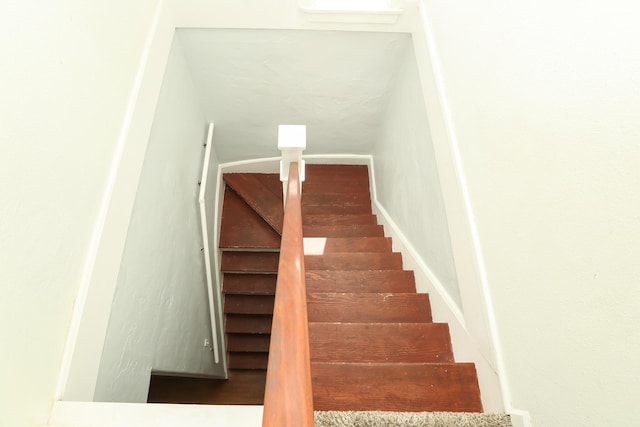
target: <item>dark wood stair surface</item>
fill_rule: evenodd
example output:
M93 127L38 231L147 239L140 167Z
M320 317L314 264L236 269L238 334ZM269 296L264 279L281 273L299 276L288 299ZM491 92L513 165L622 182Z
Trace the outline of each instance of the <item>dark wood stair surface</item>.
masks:
M229 369L229 379L215 379L171 376L152 375L147 402L152 403L212 404L227 405L259 405L263 404L266 379L266 370L237 370Z
M372 293L389 293L393 292L404 293L415 293L416 291L413 271L397 270L362 270L354 271L322 270L318 271L310 270L306 270L306 284L308 293L336 292L341 293L355 292Z
M277 273L279 257L279 252L246 252L224 251L221 258L221 270L224 272L249 273Z
M374 323L423 322L431 322L432 320L428 294L374 293L327 293L308 293L307 297L309 322L338 322L357 323L370 322Z
M280 244L280 235L255 212L236 192L231 189L227 188L224 194L223 210L222 211L219 247L224 250L234 249L239 250L247 248L266 250L279 250Z
M224 181L229 186L250 206L279 234L282 234L282 230L284 213L282 198L273 193L272 189L254 174L246 173L224 174Z
M419 362L432 362L436 363L453 362L453 357L449 333L448 324L430 323L322 323L310 322L309 327L311 358L312 362L341 362L347 360L359 363L386 363L393 362L408 363Z
M272 318L271 314L263 315L253 313L249 314L226 314L225 329L227 333L265 334L270 334L271 330Z
M223 292L231 294L248 294L275 295L277 275L275 274L257 274L247 273L243 274L229 273L223 273Z
M393 411L426 411L481 412L482 408L474 364L458 363L328 363L312 362L312 381L315 410L370 410Z
M482 412L482 407L476 372L473 363L455 363L447 324L433 323L428 295L416 293L414 273L403 269L401 254L393 252L391 239L384 236L384 230L372 213L368 168L360 165L307 165L302 200L307 296L314 407L318 410L450 411ZM262 404L268 356L282 221L282 185L277 174L226 174L224 178L227 185L224 200L220 241L228 367L229 380L213 380L152 376L149 402L229 404Z

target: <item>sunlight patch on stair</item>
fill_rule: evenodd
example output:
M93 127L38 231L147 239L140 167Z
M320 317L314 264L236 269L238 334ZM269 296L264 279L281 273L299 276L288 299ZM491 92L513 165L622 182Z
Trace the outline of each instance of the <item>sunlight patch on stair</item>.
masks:
M324 254L327 238L303 238L304 254L307 255L322 255Z

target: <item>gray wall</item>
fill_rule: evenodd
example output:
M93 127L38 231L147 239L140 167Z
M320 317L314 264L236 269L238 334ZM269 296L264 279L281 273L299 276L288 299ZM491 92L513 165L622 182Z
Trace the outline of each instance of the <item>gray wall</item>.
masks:
M462 309L446 216L428 122L412 43L408 43L403 55L382 123L373 151L377 192L379 201L414 247L425 263L433 272L454 301Z
M346 153L351 154L369 154L377 135L387 102L392 80L409 38L408 34L358 32L267 30L218 30L184 29L178 31L208 119L216 124L215 148L221 162L278 156L277 145L277 125L282 124L306 124L308 131L307 149L304 154Z
M211 340L210 323L203 256L200 250L202 241L197 199L206 133L206 121L184 58L179 40L175 37L169 58L151 133L122 260L100 367L94 401L146 402L150 370L197 374L222 374L213 362L213 354L203 346L204 338Z

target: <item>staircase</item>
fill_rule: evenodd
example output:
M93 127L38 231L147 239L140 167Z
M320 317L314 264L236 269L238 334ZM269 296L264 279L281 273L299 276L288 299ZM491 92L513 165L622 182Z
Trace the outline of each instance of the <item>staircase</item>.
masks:
M448 324L432 323L428 294L416 294L413 272L403 270L401 254L393 252L391 239L386 238L371 209L367 166L307 165L302 202L308 308L314 407L316 411L428 411L483 412L474 364L454 362ZM153 376L149 395L149 402L232 404L261 404L263 399L282 222L282 186L276 174L229 174L224 177L227 187L225 191L220 242L222 261L225 326L230 374L228 380L183 379Z

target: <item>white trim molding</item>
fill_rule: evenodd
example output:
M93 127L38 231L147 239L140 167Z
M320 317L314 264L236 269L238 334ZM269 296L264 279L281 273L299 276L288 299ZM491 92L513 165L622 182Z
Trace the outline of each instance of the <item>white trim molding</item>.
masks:
M214 425L218 427L234 427L238 426L259 427L262 422L263 405L200 405L166 404L125 403L107 402L70 402L60 401L54 403L48 427L69 427L73 426L92 427L120 427L125 426L148 427L208 427Z
M217 333L219 321L217 321L219 304L216 304L216 285L213 274L211 263L211 251L209 239L209 232L207 224L207 213L206 204L210 165L212 153L214 124L210 122L208 129L202 173L201 182L198 201L200 209L205 267L212 333L212 348L214 355L214 360L216 364L220 363L220 353L224 351L220 346Z

